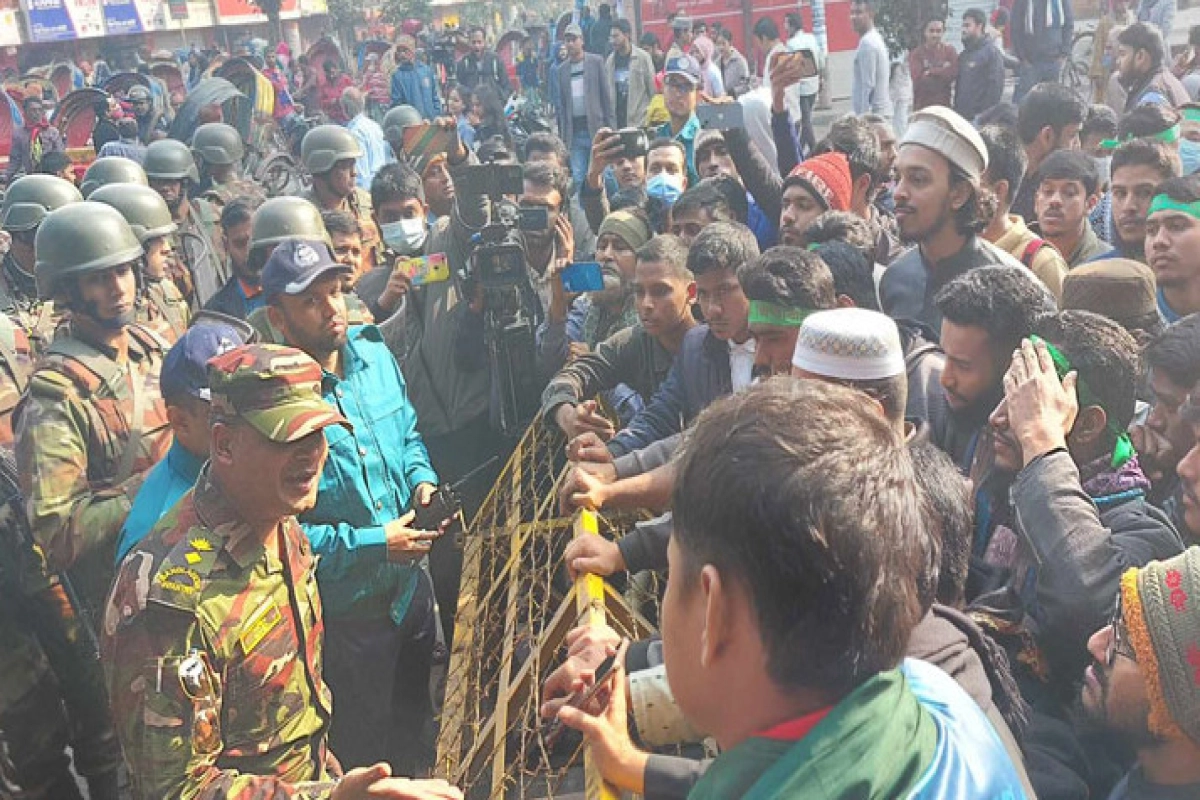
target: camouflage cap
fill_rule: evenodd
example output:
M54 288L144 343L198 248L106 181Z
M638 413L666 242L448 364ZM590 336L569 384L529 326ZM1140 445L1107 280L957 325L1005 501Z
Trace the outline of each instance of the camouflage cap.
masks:
M212 413L216 416L241 418L269 439L281 443L293 442L335 423L351 429L350 422L323 400L321 393L322 369L310 356L294 348L265 344L252 344L239 347L217 356L208 362Z

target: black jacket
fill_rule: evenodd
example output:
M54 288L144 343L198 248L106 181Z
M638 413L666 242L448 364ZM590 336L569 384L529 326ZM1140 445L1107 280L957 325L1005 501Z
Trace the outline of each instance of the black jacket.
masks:
M955 110L969 122L982 112L998 104L1002 97L1005 81L1005 71L1004 56L996 42L991 36L983 35L965 47L959 57L954 104Z

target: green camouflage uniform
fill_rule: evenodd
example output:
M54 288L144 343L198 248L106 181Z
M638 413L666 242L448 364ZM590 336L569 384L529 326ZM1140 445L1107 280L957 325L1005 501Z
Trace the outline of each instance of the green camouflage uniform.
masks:
M28 339L35 357L40 357L48 347L60 318L52 302L39 300L33 276L20 269L10 251L0 263L0 310L16 323Z
M174 344L188 328L191 312L186 300L180 292L174 281L165 278L160 280L146 279L137 310L137 321L150 327L170 344Z
M0 408L3 414L0 432L8 434L0 455L0 585L0 741L6 742L13 775L9 776L22 788L21 798L79 798L65 750L70 736L58 684L33 626L38 616L23 588L34 561L16 477L17 471L11 456L11 424L9 418L32 371L27 338L6 317L0 316Z
M218 229L220 210L206 202L189 200L190 208L187 217L178 224L178 229L172 236L172 246L180 267L184 268L176 279L177 286L193 311L199 310L228 281L230 274L224 249L224 240Z
M327 798L333 793L335 764L325 745L332 709L330 693L321 676L323 624L313 556L307 538L293 516L282 519L277 528L279 547L268 546L242 522L207 466L194 487L124 559L115 582L105 612L102 648L114 713L139 798ZM297 350L267 345L249 345L214 358L209 371L214 415L238 416L275 441L293 442L330 424L349 424L319 398L321 367Z
M214 206L218 216L223 208L235 199L240 197L249 200L255 209L267 199L266 193L262 187L253 180L242 177L238 177L224 183L218 183L214 180L209 188L199 197Z

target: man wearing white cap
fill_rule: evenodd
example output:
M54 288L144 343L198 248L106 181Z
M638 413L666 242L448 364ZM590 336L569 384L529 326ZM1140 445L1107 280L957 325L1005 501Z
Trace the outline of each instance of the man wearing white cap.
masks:
M907 434L904 417L907 398L907 382L904 356L897 326L890 318L878 312L859 308L840 308L812 313L804 321L799 331L792 359L792 375L801 378L810 378L845 384L866 393L879 403L886 418L900 434Z
M917 319L937 331L942 318L934 303L934 296L946 281L977 267L989 265L1019 265L1018 261L978 236L990 221L993 199L980 185L980 178L988 166L987 147L972 125L947 107L932 106L915 113L899 148L896 169L899 178L894 195L896 219L902 239L918 245L894 261L881 280L880 297L884 311L893 318Z

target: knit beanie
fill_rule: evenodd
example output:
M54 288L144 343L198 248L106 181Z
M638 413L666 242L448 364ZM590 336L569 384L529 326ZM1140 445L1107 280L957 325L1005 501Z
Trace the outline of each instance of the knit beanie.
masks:
M812 192L825 205L826 210L847 211L850 207L853 185L847 156L839 152L830 152L815 156L797 165L788 176L784 184L785 189L790 185L799 183Z
M1124 618L1131 644L1144 679L1150 704L1148 724L1151 733L1166 738L1187 738L1200 745L1200 547L1192 547L1170 560L1152 562L1140 569L1130 569L1122 576L1121 585Z
M645 219L641 216L626 210L619 210L610 213L602 222L597 235L598 239L607 233L611 233L619 237L633 250L638 250L652 238L653 232Z

